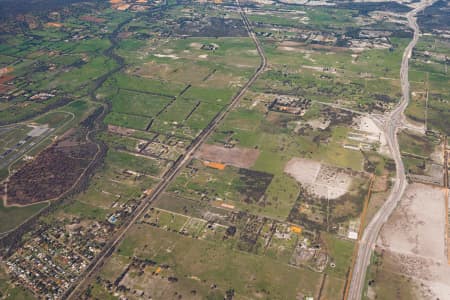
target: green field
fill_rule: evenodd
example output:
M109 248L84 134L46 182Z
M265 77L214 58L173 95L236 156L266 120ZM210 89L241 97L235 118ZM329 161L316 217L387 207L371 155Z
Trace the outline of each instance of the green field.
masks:
M39 13L26 13L14 19L1 19L0 67L7 75L0 86L0 125L25 121L10 131L0 131L0 154L19 143L29 130L29 121L55 128L48 138L27 154L35 156L70 129L80 133L76 142L95 142L105 157L96 157L96 169L88 174L88 182L81 181L79 192L66 198L61 206L40 220L6 262L24 266L35 257L57 253L43 264L50 273L57 264L70 274L64 255L73 251L87 266L130 220L137 219L82 293L86 299L304 299L309 296L322 299L341 299L344 293L357 241L348 239L348 233L359 225L371 178L375 178L375 190L369 204L368 219L383 202L392 182L394 163L384 154L378 129L361 130L366 113L381 115L390 111L401 98L399 74L403 52L412 37L401 14L410 8L398 3L333 3L333 7L325 5L241 3L267 58L267 66L233 107L228 107L261 65L262 60L234 2L189 3L171 1L146 1L115 3L109 2L48 5ZM439 142L438 136L449 133L447 56L449 43L434 32L421 38L410 61L411 101L406 113L410 121L421 125L427 122L428 134L424 136L405 131L399 132L399 141L406 168L413 173L423 173ZM413 298L410 283L396 274L390 258L375 255L367 276L379 299ZM24 207L0 207L0 233L12 229L47 205L42 204ZM22 273L22 280L9 278L0 265L0 298L29 299L29 294L19 286L27 286L29 274ZM190 153L206 131L206 143L216 146L223 166L211 164L200 152ZM238 163L240 150L255 153L251 164ZM211 133L207 131L215 117L226 110L227 115ZM294 158L301 160L306 168L288 172ZM152 196L158 183L168 184L166 190L156 197ZM45 278L60 287L65 275ZM39 234L59 241L53 243L38 239ZM84 271L82 265L70 282L75 282ZM18 170L25 162L21 159L13 168ZM187 163L178 169L170 169L179 162ZM0 178L6 178L8 172L0 169ZM137 216L136 209L145 206L145 211ZM27 252L25 262L19 258Z
M449 127L448 101L447 100L449 96L448 87L450 80L446 70L448 63L444 59L448 53L448 49L445 46L447 42L437 35L429 35L420 39L415 49L416 49L410 63L411 66L409 71L412 84L411 83L412 99L405 114L414 121L424 125L426 118L427 129L442 132L448 135L450 134Z
M42 203L28 206L24 207L5 207L2 201L0 205L0 234L13 229L37 213L48 205L48 203Z
M143 93L125 90L121 89L119 93L115 95L113 99L111 100L112 104L112 108L113 112L150 117L156 116L164 107L170 103L170 98L164 97Z
M259 297L267 299L283 299L294 298L300 293L304 295L313 295L318 287L320 275L305 269L299 269L287 266L269 258L265 258L234 251L214 242L202 241L180 236L174 233L152 228L146 225L136 225L122 243L115 256L122 256L129 259L133 255L143 259L150 259L160 264L169 264L169 269L162 271L168 276L174 276L178 278L177 284L168 290L163 284L158 292L159 299L169 295L175 290L182 294L187 293L193 289L197 290L198 295L203 298L210 296L223 294L230 289L234 289L236 296L241 297ZM106 279L113 281L115 277L106 277L114 274L118 274L125 265L112 263L103 270L102 275ZM127 260L123 258L112 258L116 262ZM209 289L212 283L218 287L214 290Z

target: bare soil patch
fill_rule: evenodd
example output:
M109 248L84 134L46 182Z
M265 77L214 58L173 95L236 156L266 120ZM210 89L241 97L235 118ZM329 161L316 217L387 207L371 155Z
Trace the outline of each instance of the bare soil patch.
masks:
M322 197L330 199L336 199L344 195L349 191L352 181L352 176L343 170L335 167L323 165L318 162L306 159L294 158L287 163L284 171L296 179L300 183L306 187L309 192L319 197Z
M205 145L207 144L201 146L199 150L195 153L194 157L199 159L204 160L226 164L241 168L250 168L256 161L259 155L259 150L255 149L243 148L236 147L230 148L226 148L222 146L214 145Z
M420 184L411 184L407 189L398 207L386 225L381 233L380 238L381 245L394 251L429 257L440 258L444 258L445 234L445 203L444 194L442 189Z
M8 75L3 75L1 76L0 77L0 84L3 84L8 82L14 79L15 77L16 76Z
M121 135L129 135L135 132L135 130L133 129L123 127L112 125L108 125L108 131L112 133L120 134Z
M398 207L384 227L378 241L378 245L394 256L397 263L396 269L399 273L409 276L420 286L421 295L429 299L450 299L450 267L447 262L446 243L446 220L445 193L443 189L422 184L414 183L408 187Z
M287 163L284 171L293 177L299 182L303 184L310 184L314 183L316 179L321 167L321 163L314 161L306 159L298 158L293 158Z
M104 18L94 17L96 16L84 15L86 16L81 16L80 19L84 21L92 22L97 23L104 23L106 20Z
M374 142L380 142L379 152L384 155L391 157L390 151L385 137L383 132L376 124L372 119L366 116L363 116L356 119L354 123L353 128L361 132L365 132L366 134L365 138L369 141Z

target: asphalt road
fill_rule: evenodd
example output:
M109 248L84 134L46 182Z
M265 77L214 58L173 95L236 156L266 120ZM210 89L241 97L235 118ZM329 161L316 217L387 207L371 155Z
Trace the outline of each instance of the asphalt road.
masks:
M409 61L413 49L417 43L420 34L419 27L416 21L416 15L421 11L434 2L426 0L419 3L416 8L407 13L408 26L414 31L413 38L404 51L401 65L400 76L401 81L402 97L398 105L386 117L384 124L380 124L385 134L391 153L396 165L396 176L394 185L386 201L373 218L365 229L362 237L359 243L358 254L353 269L347 300L357 300L361 299L365 281L365 274L370 261L372 251L379 233L382 227L394 210L399 202L407 186L407 182L403 163L401 157L397 137L397 130L402 125L404 117L403 113L409 103L410 97L408 73L409 67Z
M182 157L163 178L148 198L144 199L135 211L133 217L108 244L108 245L102 252L97 259L93 261L86 272L81 277L79 282L75 284L72 289L63 297L67 299L77 299L89 282L103 265L105 261L112 253L122 240L128 231L148 207L157 197L163 193L166 188L179 172L190 160L195 151L202 145L243 96L249 88L264 71L267 65L267 60L263 50L251 27L249 22L238 0L235 1L240 11L241 16L245 26L256 47L261 60L260 64L253 75L241 89L233 98L229 106L214 118L208 126L192 144L186 153Z

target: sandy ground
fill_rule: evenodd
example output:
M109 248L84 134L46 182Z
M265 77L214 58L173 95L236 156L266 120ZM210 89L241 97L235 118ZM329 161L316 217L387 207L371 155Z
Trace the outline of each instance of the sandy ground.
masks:
M323 165L320 171L316 180L314 188L314 192L318 195L330 199L335 199L340 197L347 193L350 188L352 181L352 179L350 175L336 168L328 166Z
M356 122L356 129L367 132L369 135L374 136L378 136L379 138L380 145L379 152L384 155L391 157L391 156L387 142L385 137L383 131L381 131L372 119L366 116L361 116Z
M420 298L433 299L450 299L450 267L447 261L445 229L446 225L445 192L442 188L434 187L417 183L409 185L397 209L383 228L379 238L377 244L394 255L399 263L398 272L412 277L420 288Z
M315 119L307 121L307 124L311 126L312 128L317 129L326 130L324 129L328 128L331 122L331 120L326 120L322 118L318 118L320 119Z
M444 164L444 157L443 150L443 146L442 144L435 148L435 149L433 153L431 153L430 158L435 162L439 164Z
M171 54L154 54L155 57L162 58L167 58L176 59L174 60L179 59L179 57L175 55Z
M321 163L311 160L299 158L292 158L286 165L284 171L293 177L299 182L306 185L314 183L316 179L321 167Z
M221 146L204 144L200 148L194 155L196 158L213 162L217 162L230 165L241 168L250 168L256 161L259 155L259 150L255 149L234 147L235 148L225 148Z
M309 192L319 197L324 197L330 199L336 199L348 192L352 182L352 179L350 175L339 169L334 167L323 165L316 161L299 158L292 158L286 165L284 171L296 179L300 183L306 187Z

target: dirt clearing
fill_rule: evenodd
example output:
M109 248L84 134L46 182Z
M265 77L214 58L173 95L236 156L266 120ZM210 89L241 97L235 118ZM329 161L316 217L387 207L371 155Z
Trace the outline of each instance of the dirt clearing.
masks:
M382 154L391 157L390 151L385 137L383 132L376 124L372 119L366 116L363 116L356 119L354 123L353 128L354 128L362 133L366 133L363 135L365 136L364 140L369 143L380 143L379 152Z
M412 278L420 288L420 298L437 299L450 299L450 267L447 262L445 230L446 224L445 192L443 189L422 184L416 183L409 185L398 207L384 227L378 241L378 245L395 257L398 264L396 271Z
M344 171L338 168L324 165L318 162L306 159L296 158L292 158L286 165L284 171L296 179L296 180L307 188L309 192L319 197L324 197L330 199L336 199L345 194L349 191L352 181L351 175Z
M314 161L306 159L297 158L293 158L287 163L284 171L293 177L299 182L303 184L313 184L316 179L321 167L321 163Z
M240 168L250 168L256 161L259 155L259 150L254 149L234 147L232 148L226 148L221 146L215 145L202 145L199 150L195 153L194 157L203 160L212 161L234 166Z

